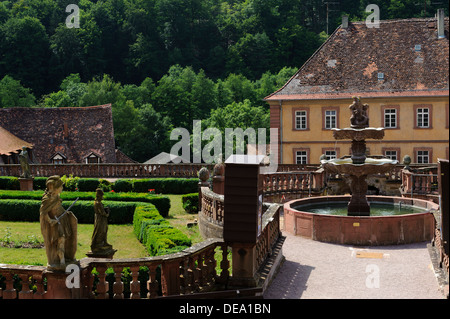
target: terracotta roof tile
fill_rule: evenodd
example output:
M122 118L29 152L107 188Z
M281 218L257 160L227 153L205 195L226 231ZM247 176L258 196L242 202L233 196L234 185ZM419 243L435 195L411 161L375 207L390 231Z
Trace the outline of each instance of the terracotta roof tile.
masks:
M380 28L368 28L364 22L349 23L348 29L339 27L286 84L278 91L268 96L267 100L310 98L320 98L327 95L334 96L349 97L353 95L380 96L403 95L410 96L429 96L443 93L448 96L449 82L449 47L448 34L449 20L445 17L445 38L438 40L435 19L433 18L421 19L389 20L380 21Z
M50 163L52 155L58 152L64 155L69 163L83 163L85 158L92 152L99 155L104 163L116 163L116 157L111 104L98 106L88 107L46 108L6 108L0 109L0 125L19 138L34 144L33 155L33 160L38 163Z

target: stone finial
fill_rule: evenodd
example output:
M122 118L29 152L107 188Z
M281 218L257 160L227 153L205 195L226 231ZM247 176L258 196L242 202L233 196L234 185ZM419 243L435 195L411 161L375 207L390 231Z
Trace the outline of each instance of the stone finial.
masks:
M410 167L409 166L411 162L411 157L409 155L405 155L403 158L403 164L405 165L404 169L410 170Z
M210 176L209 170L205 167L202 167L198 172L198 176L201 182L207 182Z

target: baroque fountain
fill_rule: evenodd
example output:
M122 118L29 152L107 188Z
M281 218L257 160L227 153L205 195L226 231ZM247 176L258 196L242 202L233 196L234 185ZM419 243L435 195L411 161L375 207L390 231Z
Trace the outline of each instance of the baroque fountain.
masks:
M384 136L384 128L375 128L369 127L369 119L367 114L368 104L362 104L360 98L354 96L353 103L349 107L352 114L350 120L351 124L350 128L338 129L333 129L333 135L336 140L351 139L351 158L325 160L321 160L321 163L327 173L345 174L348 176L350 189L352 194L351 199L348 205L348 215L357 216L370 216L370 205L367 199L366 195L368 187L366 180L368 175L378 173L382 174L391 171L398 163L398 161L384 158L380 159L366 158L366 139L372 139L381 140Z
M366 180L368 175L389 173L399 162L385 158L371 158L366 156L366 139L382 140L384 136L384 129L370 127L367 112L369 105L362 103L359 97L354 97L353 102L349 107L351 112L350 127L342 129L333 129L333 135L336 140L351 140L351 156L337 159L326 160L322 159L321 164L326 173L338 174L344 177L349 185L352 195L332 196L322 196L299 199L284 203L284 216L285 230L293 234L325 242L360 245L376 245L399 244L431 240L434 233L435 222L432 212L438 209L438 205L432 202L418 199L388 196L367 196L368 185ZM383 213L371 215L374 206L382 206ZM336 207L346 207L346 214L333 213Z

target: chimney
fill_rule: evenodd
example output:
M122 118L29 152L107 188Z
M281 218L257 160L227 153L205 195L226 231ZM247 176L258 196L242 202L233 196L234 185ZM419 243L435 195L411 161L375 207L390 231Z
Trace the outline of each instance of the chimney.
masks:
M347 29L348 27L348 15L343 15L342 18L342 27L343 29Z
M446 38L445 37L444 28L444 8L443 10L442 8L437 10L437 29L438 39Z

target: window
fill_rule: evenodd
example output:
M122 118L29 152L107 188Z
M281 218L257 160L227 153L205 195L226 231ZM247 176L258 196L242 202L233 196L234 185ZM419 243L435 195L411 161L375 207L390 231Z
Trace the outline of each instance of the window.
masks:
M296 159L295 157L296 163L297 164L307 164L307 151L296 151L295 153Z
M66 161L66 157L62 154L58 152L59 153L57 153L51 157L51 160L52 164L64 164Z
M422 128L428 128L429 126L429 109L427 108L417 108L417 127Z
M424 150L418 150L417 153L417 163L420 164L425 164L430 163L429 152L430 151Z
M326 110L325 113L325 129L329 129L336 128L337 116L337 112L334 110Z
M298 110L300 111L295 111L295 129L300 130L306 130L307 128L307 111L305 110Z
M90 153L85 159L86 160L86 164L96 164L101 163L101 158L95 154L94 153Z
M337 152L334 150L326 150L324 153L326 160L336 159L337 157Z
M393 160L398 160L398 155L396 150L386 150L384 156L385 154L385 157L390 159Z
M384 112L384 127L387 128L396 128L397 126L397 110L395 109L385 109Z

